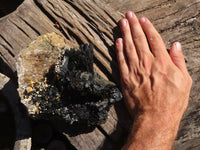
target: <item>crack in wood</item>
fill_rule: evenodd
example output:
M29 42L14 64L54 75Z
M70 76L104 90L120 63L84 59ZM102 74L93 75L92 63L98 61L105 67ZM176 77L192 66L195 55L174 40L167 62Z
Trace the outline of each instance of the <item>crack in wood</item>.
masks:
M26 24L34 31L39 35L40 35L40 32L36 29L29 23L27 22L29 21L27 21L23 18L19 16L20 19Z
M73 28L67 25L70 24L72 24L65 18L68 18L66 13L65 16L61 16L56 12L54 10L53 14L54 16L51 17L58 17L63 20L64 20L65 23L64 23L61 21L58 23L62 25L60 26L63 27L65 30L66 34L70 34L71 37L75 37L74 38L80 45L80 40L83 43L87 42L83 39L87 39L90 42L95 46L95 49L99 50L98 52L102 54L100 55L94 52L94 54L96 58L102 60L100 59L104 58L104 64L105 62L106 64L105 57L108 60L107 65L110 60L110 59L107 54L105 56L105 52L102 51L101 49L102 49L91 36L91 35L86 32L84 32L88 30L83 30L81 26L80 26L78 22L77 23L73 23L73 25L76 25ZM95 31L99 29L97 27L97 29L92 26L90 26L90 27L97 38L98 37L102 42L103 37L98 33L101 31ZM96 24L95 21L94 21L89 18L89 16L86 16L82 14L82 11L78 11L82 15L86 17L83 17L86 21L83 22L90 22L91 24L91 20L93 23L94 24ZM42 7L47 7L49 6L43 5L42 1L39 2L42 4ZM74 11L77 12L78 9L77 6ZM57 8L58 12L60 8L58 6ZM65 24L65 26L62 26L63 25L61 24ZM109 67L105 67L108 69L109 69ZM51 14L52 16L52 11ZM92 36L94 37L93 34ZM105 64L103 65L106 66ZM77 35L78 33L78 37ZM70 5L71 7L71 4Z
M8 19L13 25L14 25L21 31L31 40L32 40L28 34L19 26L14 22L12 20ZM13 57L14 57L14 56L13 55Z
M195 19L191 19L194 18L198 18L200 15L200 13L196 15L191 17L191 18L187 19L188 20L192 20L192 22L187 22L186 20L178 22L179 21L176 22L174 26L171 26L167 28L165 28L159 31L159 33L162 33L160 34L167 32L171 30L173 30L179 27L180 26L181 26L185 25L186 26L184 27L189 26L192 24L193 21L194 23Z
M14 56L14 55L6 45L0 43L0 44L4 49L5 47L5 51L6 49L13 58ZM5 55L5 54L4 53L4 55Z
M6 40L0 33L0 37L13 49L13 46L7 41L9 40ZM9 53L12 55L15 55L10 51Z
M159 4L158 2L158 5L157 5L150 7L147 8L139 11L134 12L136 13L142 13L146 11L151 10L155 8L160 8L164 6L171 5L177 2L175 1L177 0L169 0L165 1Z
M115 142L113 140L107 133L101 126L97 126L97 127L102 134L104 134L104 135L113 145Z
M166 19L166 16L168 17L173 16L174 16L178 13L179 13L184 10L184 12L188 9L192 9L189 7L196 6L198 4L200 4L200 2L195 2L197 3L194 3L185 7L183 7L180 9L179 9L176 11L172 13L166 14L167 15L162 17L156 19L156 20L151 21L153 22L164 19L165 17ZM182 14L184 14L183 12ZM180 18L182 18L181 16Z

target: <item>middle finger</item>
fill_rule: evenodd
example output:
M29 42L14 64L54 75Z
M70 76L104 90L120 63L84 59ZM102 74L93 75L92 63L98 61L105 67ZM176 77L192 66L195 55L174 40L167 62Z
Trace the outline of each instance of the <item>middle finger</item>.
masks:
M149 47L146 37L142 28L135 14L131 11L130 11L126 13L126 18L128 19L130 26L132 37L134 44L136 48L137 54L138 54L139 60L142 60L146 58L143 58L147 56L153 57L153 56L149 48Z

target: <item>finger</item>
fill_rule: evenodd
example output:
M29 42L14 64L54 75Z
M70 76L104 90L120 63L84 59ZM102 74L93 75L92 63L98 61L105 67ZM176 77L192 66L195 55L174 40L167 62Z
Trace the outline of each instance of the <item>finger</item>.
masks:
M116 50L117 58L119 66L120 74L121 74L121 78L124 78L128 76L129 71L125 56L123 49L123 40L120 38L116 40Z
M143 17L139 19L140 25L141 23L142 28L146 35L151 48L152 52L155 57L163 56L165 57L169 57L169 56L166 49L165 45L160 35L149 20L147 18Z
M138 58L135 48L132 38L129 24L127 19L122 19L120 22L120 26L123 39L124 47L125 52L127 59L129 68L133 66L137 63L138 63Z
M132 37L132 38L134 42L139 59L143 59L145 56L149 56L153 54L150 51L148 43L145 35L143 30L142 29L142 28L135 14L131 11L130 11L126 13L126 18L128 19L130 26Z
M175 44L174 42L170 50L170 56L173 62L179 69L183 71L187 71L186 65L185 62L184 56L182 52L181 44L179 42L175 42Z

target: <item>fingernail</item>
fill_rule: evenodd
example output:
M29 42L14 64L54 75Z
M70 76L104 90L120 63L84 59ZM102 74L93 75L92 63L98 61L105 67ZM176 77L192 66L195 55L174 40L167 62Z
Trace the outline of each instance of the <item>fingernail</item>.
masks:
M116 41L116 44L119 45L122 43L122 39L120 38L119 37Z
M143 17L139 19L141 20L140 21L143 23L147 22L145 21L147 20Z
M122 20L122 25L125 26L127 25L127 20Z
M127 14L128 17L133 18L134 16L133 12L131 11L130 10Z
M181 51L182 50L181 45L179 42L176 42L175 45L175 50L177 51Z

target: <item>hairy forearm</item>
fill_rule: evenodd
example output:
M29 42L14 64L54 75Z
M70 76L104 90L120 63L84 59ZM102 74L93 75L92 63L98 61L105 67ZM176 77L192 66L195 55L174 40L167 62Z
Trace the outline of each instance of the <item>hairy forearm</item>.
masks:
M170 117L166 119L164 118L153 118L146 115L141 115L135 122L132 129L127 141L123 148L123 150L170 150L177 133L179 125L179 118L175 123L170 121Z

